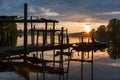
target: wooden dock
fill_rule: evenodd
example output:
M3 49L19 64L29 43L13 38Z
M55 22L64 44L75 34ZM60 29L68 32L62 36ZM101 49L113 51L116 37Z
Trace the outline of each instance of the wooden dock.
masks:
M62 51L64 49L66 49L72 46L72 44L69 44L68 32L67 29L65 31L63 26L60 30L56 29L56 23L60 22L56 20L47 19L43 18L38 18L38 15L36 19L34 19L34 16L32 16L28 17L28 7L26 3L24 5L24 15L22 19L17 16L0 16L0 23L23 23L24 25L24 29L23 29L24 31L23 46L12 47L8 47L0 48L0 60L3 59L8 58L14 55L20 55L24 56L24 62L26 62L27 54L29 54L31 52L46 51L50 50L59 49ZM28 32L28 27L27 23L31 23L31 45L26 44L28 43L28 35L27 30ZM34 23L40 23L44 24L43 30L37 29L35 29L35 25L32 24ZM58 43L56 46L55 42L56 44L55 40L56 42L55 35L56 37L56 32L59 32L58 37ZM50 36L46 33L50 33L51 40L49 45L47 44L48 38L46 37ZM37 32L37 39L36 43L35 43L34 39L35 41L35 34L33 33ZM39 33L42 32L42 39L39 39ZM38 41L42 41L42 45L39 45ZM52 24L50 28L48 27L49 23L51 23ZM20 58L22 58L21 56Z
M36 45L32 46L33 45L27 46L27 53L39 51L47 51L57 49L61 49L62 46L62 49L66 49L72 46L72 44L64 44L61 46L62 45L58 45L52 46L53 45L41 46ZM19 46L15 47L6 47L0 48L0 55L1 59L3 57L8 57L13 55L17 55L24 54L24 47L22 46Z

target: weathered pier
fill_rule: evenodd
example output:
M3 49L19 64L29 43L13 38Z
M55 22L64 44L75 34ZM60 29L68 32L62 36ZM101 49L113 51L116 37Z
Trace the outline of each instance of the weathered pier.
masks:
M69 44L69 40L67 32L67 30L64 30L63 26L60 30L59 28L59 30L55 28L55 24L59 22L56 20L47 19L43 18L34 18L34 16L33 16L28 17L27 13L28 15L27 9L28 7L26 3L24 5L24 14L23 18L17 17L19 16L0 16L0 23L24 23L24 35L23 46L11 47L5 47L0 49L1 50L0 52L0 56L1 60L9 57L10 59L10 56L17 55L23 55L24 53L24 60L26 63L27 54L31 53L32 52L36 52L38 53L39 51L43 53L43 51L54 50L54 54L55 53L55 49L60 49L63 53L63 49L65 49L69 48L72 44ZM28 27L27 23L31 23L31 44L28 44L28 30L27 26ZM36 29L34 24L35 23L40 23L45 24L43 29ZM56 45L55 38L56 34L57 34L58 40L57 44ZM48 29L48 24L50 23L52 24L52 28ZM48 36L50 36L50 44L47 43L48 39ZM35 36L36 34L34 33L38 33L37 34L36 44L35 41ZM42 39L39 39L40 35L41 32L42 34ZM39 41L42 41L42 45L39 45Z
M16 55L24 54L24 47L22 46L18 46L16 47L6 47L0 48L0 57L6 57ZM39 51L44 51L55 50L59 49L58 50L62 47L59 45L54 45L56 46L49 45L47 46L48 45L44 46L33 45L35 46L31 45L26 47L28 48L26 50L28 51L26 53L34 52ZM66 49L72 46L72 44L67 45L69 44L67 44L63 44L65 45L61 45L63 46L62 49Z
M18 46L14 47L8 46L10 47L4 47L0 48L0 72L7 70L5 69L9 70L9 69L14 71L18 73L18 74L22 76L27 80L29 80L29 74L30 72L34 72L37 73L37 77L38 77L38 73L42 73L43 79L44 80L45 80L45 73L54 74L60 75L59 76L59 80L65 80L65 73L66 75L66 80L68 80L68 76L70 61L77 61L81 62L81 80L83 80L83 62L86 62L91 63L91 69L93 72L93 51L92 54L92 59L90 60L85 60L84 58L84 54L83 49L82 49L81 58L82 59L73 59L71 58L72 54L72 50L70 48L74 44L70 44L69 41L68 33L67 29L64 29L64 27L61 27L61 29L56 29L56 23L58 23L58 21L56 20L47 19L43 18L38 18L34 19L33 17L35 16L30 16L28 19L27 10L27 4L24 4L24 16L22 19L16 16L0 16L0 23L24 23L24 33L23 46ZM31 34L31 44L28 44L28 27L27 23L31 23L31 30L30 28ZM37 29L35 25L32 25L35 23L45 24L43 29ZM52 53L52 56L48 56L50 57L50 59L46 59L44 54L45 54L46 51L52 51L49 53ZM52 24L52 28L47 25L50 23ZM78 51L81 49L81 47L77 47ZM83 43L83 37L82 39L82 45ZM41 41L42 43L42 44L38 42ZM48 44L48 40L50 40L49 42ZM92 75L93 77L93 73L92 71ZM49 39L47 38L50 37ZM56 39L57 36L57 41ZM57 56L57 61L56 59ZM49 54L48 52L47 54ZM64 65L65 63L65 67ZM38 37L35 37L36 36Z

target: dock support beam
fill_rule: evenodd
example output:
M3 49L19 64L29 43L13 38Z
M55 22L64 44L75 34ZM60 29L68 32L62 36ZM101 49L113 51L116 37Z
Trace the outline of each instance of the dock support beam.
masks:
M25 2L24 7L24 62L26 62L26 58L27 50L27 4Z
M53 21L53 27L52 38L52 44L54 47L55 43L55 23Z
M33 22L31 22L31 44L34 45L34 36L35 24L33 27ZM31 21L32 20L32 16L30 16Z
M44 39L45 43L44 41L45 46L47 43L47 29L48 25L46 21L45 24L45 31L44 36L45 34L45 41Z
M68 31L66 28L66 43L69 44L69 40Z

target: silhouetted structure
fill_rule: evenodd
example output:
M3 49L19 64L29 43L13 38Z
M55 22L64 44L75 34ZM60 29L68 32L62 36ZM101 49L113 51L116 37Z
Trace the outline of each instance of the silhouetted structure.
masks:
M81 59L73 59L71 58L72 54L72 50L69 48L74 44L69 44L69 39L67 30L64 30L63 26L61 29L62 30L55 29L55 24L59 22L58 21L41 18L33 19L32 16L29 18L27 16L27 4L24 4L24 19L19 19L18 17L14 16L1 16L0 22L18 23L24 23L24 41L23 46L11 47L0 48L0 65L1 69L0 71L5 71L7 68L16 72L27 80L29 80L29 73L32 72L38 73L42 73L42 76L43 80L45 80L45 73L54 74L60 75L59 76L59 80L68 80L69 67L70 61L80 61L81 63L81 80L83 79L83 62L87 62L92 63L91 69L92 71L92 80L93 78L93 51L92 54L92 59L90 60L85 60L84 57L84 51L82 51L81 55ZM28 40L27 35L28 37L27 30L27 23L31 23L31 43L29 46L27 43ZM45 24L44 29L36 29L35 26L33 28L33 23L43 23ZM45 59L45 51L53 51L52 57L54 57L51 59ZM52 29L48 29L48 23L52 23ZM50 44L47 43L48 37L49 36L48 33L50 34ZM56 45L55 38L56 34L57 34L58 40L57 44ZM68 67L64 67L64 62L68 61L67 66ZM36 44L35 42L35 33L37 33L37 35ZM40 43L39 45L39 40L43 41L42 42L42 46ZM64 56L67 56L67 59L64 59ZM56 60L56 56L58 58L59 56L59 60ZM40 38L38 37L42 36L42 39L38 39ZM39 35L39 33L42 33L42 35ZM52 63L52 65L48 65L51 63ZM8 17L7 19L4 17ZM84 44L83 42L82 40L82 44ZM66 72L65 70L64 68L66 68ZM32 56L28 55L31 54ZM19 62L16 61L18 60ZM55 66L58 65L57 67ZM66 74L66 79L65 77ZM38 78L38 75L37 76Z
M54 20L46 19L42 18L32 19L32 15L29 19L27 16L27 5L25 2L24 7L24 19L22 19L16 16L0 16L1 18L0 17L0 22L9 23L24 23L24 41L23 46L16 47L12 48L13 47L9 48L4 48L6 49L2 50L4 52L0 52L1 56L3 54L5 54L4 57L8 57L7 55L11 56L11 55L15 54L14 55L20 54L18 53L24 54L24 60L26 63L26 58L28 53L35 51L41 51L50 50L56 48L62 48L59 46L63 45L61 46L65 46L63 48L67 47L65 48L67 48L71 46L70 44L69 46L69 41L67 33L66 36L67 40L66 44L62 44L64 40L63 41L64 37L64 31L66 31L62 28L61 30L55 30L55 23L58 23L58 21ZM31 42L32 46L28 46L27 41L28 41L27 38L28 34L27 33L27 23L31 23ZM35 29L35 26L33 29L33 23L45 23L45 26L44 30L39 30ZM38 42L39 40L39 32L42 32L43 33L42 38L43 36L43 45L40 45L40 47ZM55 32L58 31L59 31L59 36L58 34L59 40L58 45L55 45ZM48 33L47 35L48 31L51 35L51 45L47 45L47 39ZM48 29L48 23L53 23L53 29L49 30ZM34 39L35 37L34 36L35 34L33 33L37 32L37 38L36 45L33 43L35 42Z

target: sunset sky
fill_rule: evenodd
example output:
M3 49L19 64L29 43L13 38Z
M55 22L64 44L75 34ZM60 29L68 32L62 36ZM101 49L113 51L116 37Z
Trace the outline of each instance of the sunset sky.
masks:
M23 16L23 11L24 3L28 3L28 15L31 16L40 16L41 18L45 18L54 19L60 21L59 25L58 23L57 26L58 27L64 27L69 29L69 32L73 32L88 31L91 29L95 28L95 29L101 25L107 25L109 20L112 18L120 18L120 0L0 0L0 15L14 15Z

